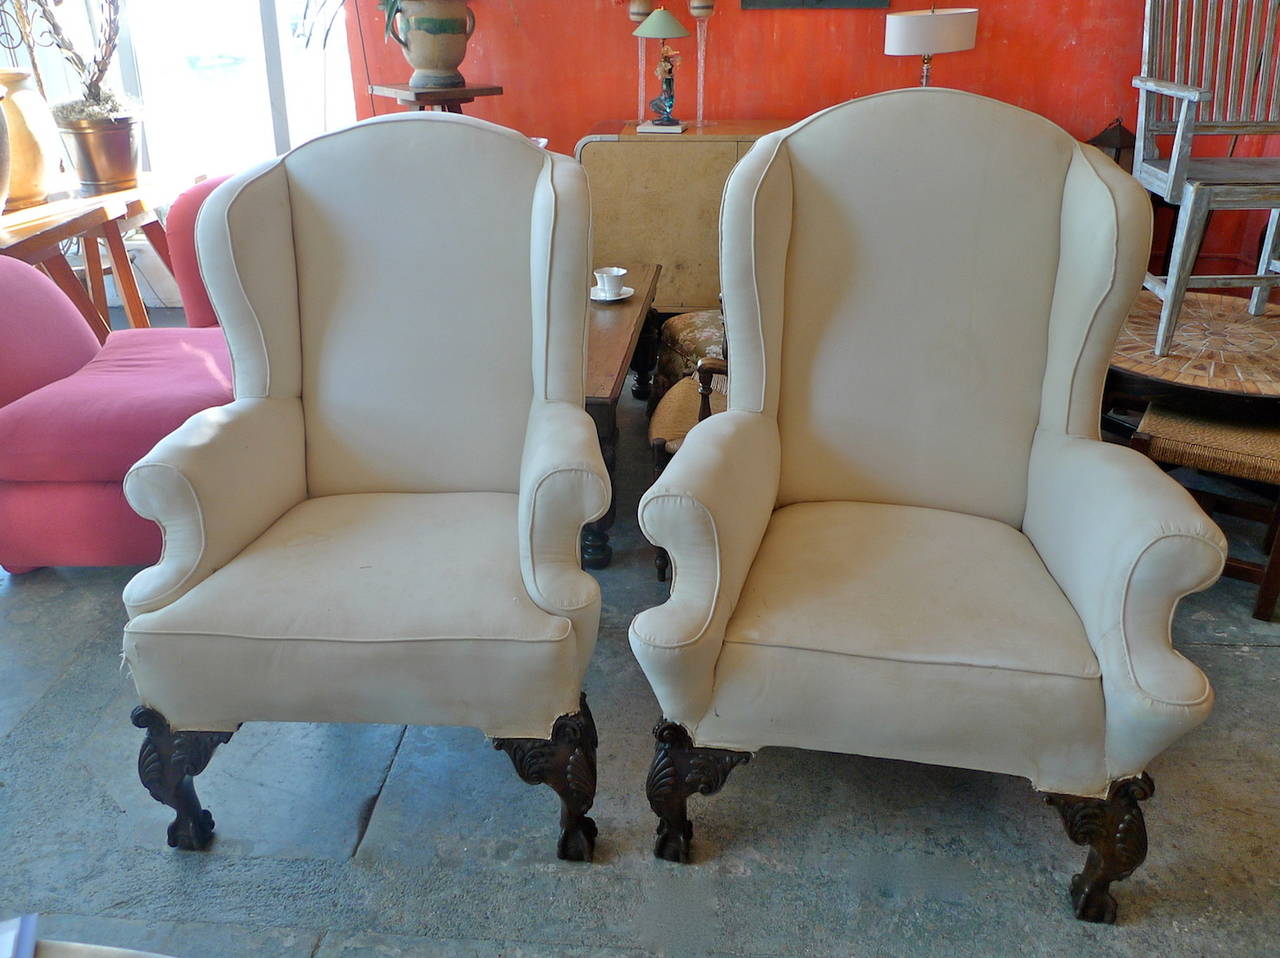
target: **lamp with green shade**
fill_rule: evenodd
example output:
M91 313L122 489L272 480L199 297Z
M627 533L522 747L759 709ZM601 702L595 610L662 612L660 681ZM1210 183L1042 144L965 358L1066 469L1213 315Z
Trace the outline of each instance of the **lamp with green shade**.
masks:
M635 30L633 35L642 39L657 39L661 41L661 52L656 72L661 81L661 94L648 104L658 117L639 125L637 132L682 133L687 125L672 116L675 99L674 72L678 62L678 55L666 45L665 40L689 36L688 31L670 12L659 6Z

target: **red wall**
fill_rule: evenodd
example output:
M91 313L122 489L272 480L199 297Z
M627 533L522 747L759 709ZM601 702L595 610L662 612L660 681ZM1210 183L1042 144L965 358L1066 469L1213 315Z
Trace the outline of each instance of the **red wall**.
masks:
M600 120L633 118L636 105L636 46L624 0L470 0L478 21L463 70L469 82L503 84L505 95L469 103L465 111L550 140L550 148L567 153ZM1137 97L1130 83L1140 66L1143 0L982 0L976 49L935 57L932 82L991 96L1043 114L1079 138L1088 139L1118 116L1134 129ZM738 0L720 0L709 22L706 119L797 119L845 99L918 83L919 59L882 55L885 10L742 11ZM381 10L375 0L347 0L346 9L359 117L398 110L392 101L367 95L368 82L405 82L411 71L394 41L384 42ZM1258 220L1243 214L1217 214L1204 250L1210 255L1235 257L1257 244ZM684 55L677 79L677 115L689 120L694 114L696 46L692 36L672 43ZM667 0L667 7L694 32L685 0ZM892 0L894 10L927 7L925 0ZM647 63L654 65L652 40Z

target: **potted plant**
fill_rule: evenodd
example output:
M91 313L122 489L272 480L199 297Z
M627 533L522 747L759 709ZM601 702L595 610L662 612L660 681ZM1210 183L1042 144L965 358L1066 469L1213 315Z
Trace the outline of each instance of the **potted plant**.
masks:
M53 42L77 74L82 84L83 94L80 98L54 105L53 114L78 171L83 190L91 194L127 189L137 185L139 158L138 120L130 103L103 84L116 49L120 26L121 0L99 0L100 24L95 52L89 61L82 57L62 28L52 8L52 0L34 0L49 28Z

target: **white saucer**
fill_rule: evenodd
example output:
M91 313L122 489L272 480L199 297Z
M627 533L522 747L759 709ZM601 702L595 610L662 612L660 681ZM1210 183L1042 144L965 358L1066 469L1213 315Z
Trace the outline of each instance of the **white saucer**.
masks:
M608 296L600 286L593 286L590 291L590 299L596 302L615 302L623 300L634 294L635 290L631 287L623 286L618 294L614 296Z

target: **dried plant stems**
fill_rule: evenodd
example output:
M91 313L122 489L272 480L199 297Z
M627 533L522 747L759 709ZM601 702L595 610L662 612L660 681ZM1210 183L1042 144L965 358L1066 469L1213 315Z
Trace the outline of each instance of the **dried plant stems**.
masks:
M82 80L86 101L99 102L102 96L101 84L105 78L116 49L120 27L120 12L121 0L101 0L102 19L95 54L91 64L86 62L67 35L54 12L52 0L32 0L47 24L54 44Z

